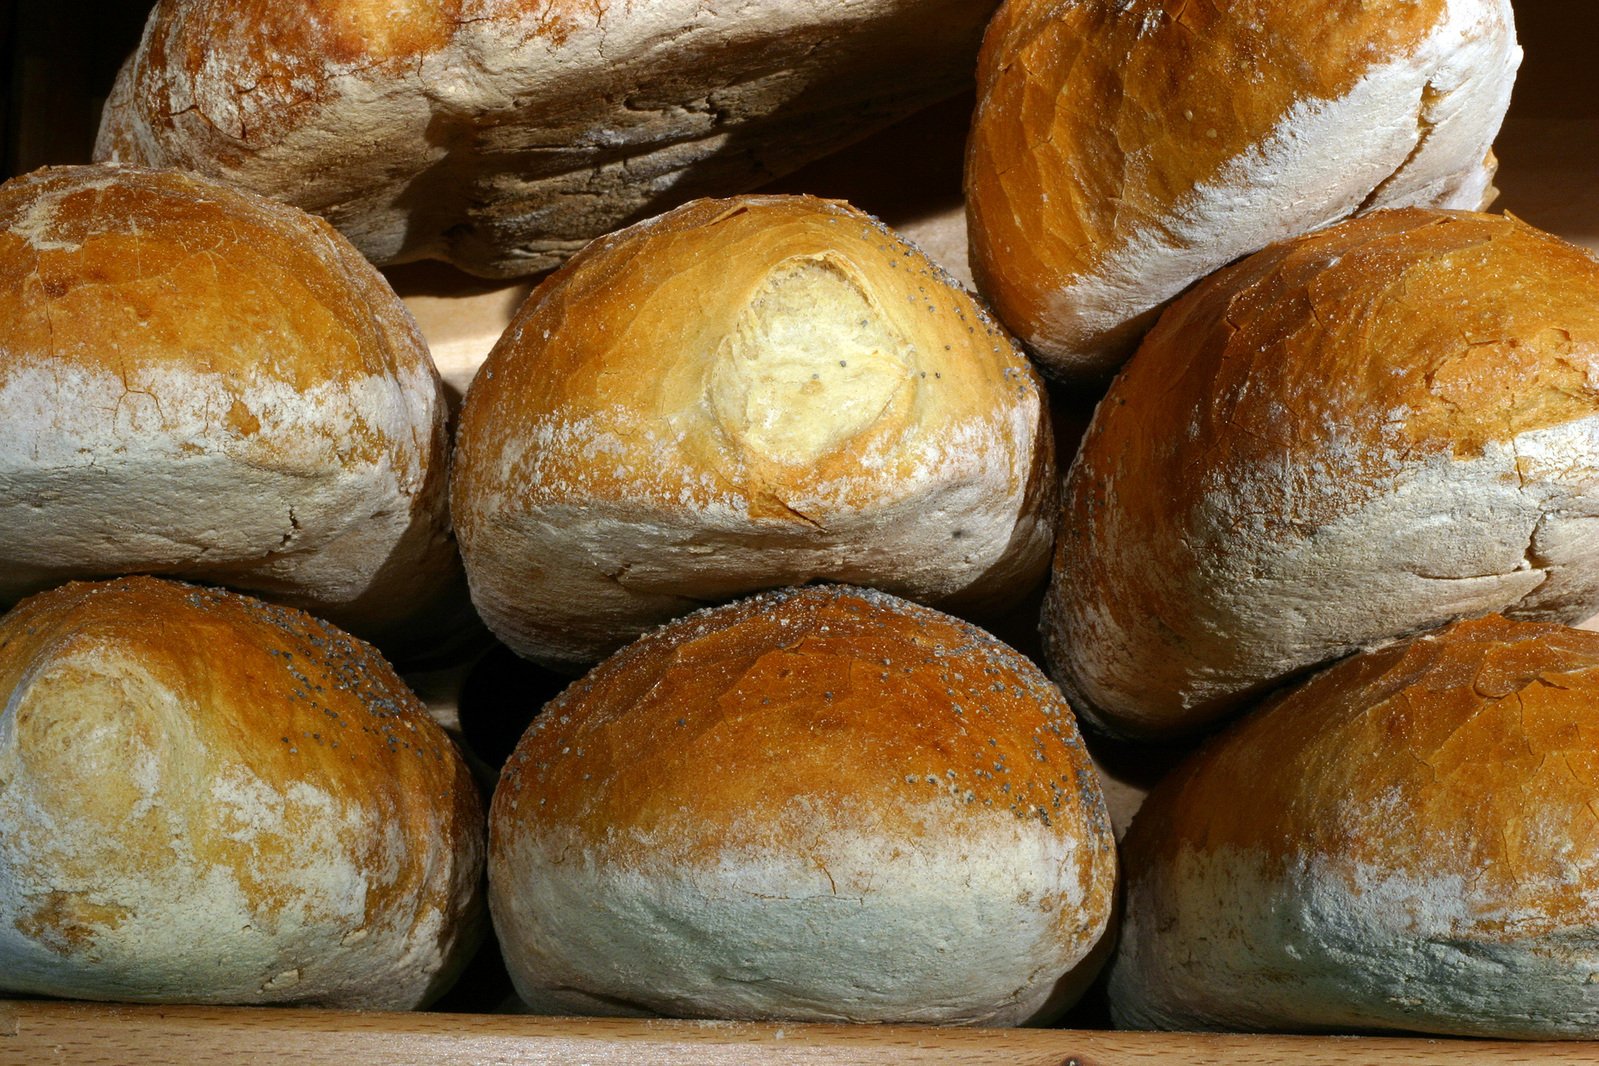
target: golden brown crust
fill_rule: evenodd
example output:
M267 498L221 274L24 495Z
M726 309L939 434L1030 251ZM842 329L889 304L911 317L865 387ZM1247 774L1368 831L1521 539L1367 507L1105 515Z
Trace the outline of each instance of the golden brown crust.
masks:
M1469 53L1486 36L1509 33L1491 4L1397 0L1309 9L1275 0L1242 3L1084 0L1009 0L990 24L979 62L979 101L968 152L966 178L974 276L1005 322L1061 375L1106 375L1126 358L1156 305L1232 257L1368 207L1420 203L1476 208L1479 195L1456 201L1453 187L1389 194L1389 178L1414 161L1402 150L1349 199L1281 231L1269 216L1292 210L1275 202L1272 186L1321 181L1289 197L1313 203L1341 167L1357 172L1366 165L1359 142L1379 143L1399 126L1417 125L1416 153L1436 147L1431 101L1458 92L1460 109L1493 109L1489 96L1476 99L1495 61L1484 54L1465 60L1430 57L1432 47ZM1178 278L1158 248L1200 241L1210 213L1254 243ZM1349 98L1363 79L1408 61L1430 69L1388 100L1363 103L1328 131L1315 127L1317 110ZM1487 142L1476 134L1459 147L1458 172L1480 172ZM1315 145L1319 166L1304 174L1279 136ZM1467 78L1446 70L1454 63L1483 66ZM1218 189L1215 205L1199 192Z
M1375 214L1270 248L1203 282L1169 309L1108 393L1068 479L1047 627L1053 660L1115 727L1156 734L1194 729L1285 676L1348 651L1469 613L1512 608L1574 623L1593 611L1591 581L1554 535L1566 516L1580 525L1598 461L1581 427L1599 411L1592 388L1599 351L1599 264L1586 252L1511 218L1413 209ZM1452 596L1474 577L1487 584L1496 569L1519 584L1483 607ZM1428 591L1362 586L1363 576L1389 568ZM1435 505L1417 502L1447 477L1463 480ZM1471 547L1501 542L1510 563ZM1291 630L1303 646L1266 647Z
M749 811L781 812L788 796L807 795L827 809L856 805L872 812L883 830L909 842L930 831L924 805L931 797L956 819L962 809L1007 811L1016 819L1070 825L1085 819L1097 831L1107 832L1097 783L1063 697L1027 660L974 626L887 595L839 585L767 593L686 617L641 638L575 683L545 709L506 763L494 817L507 826L530 819L573 827L596 842L620 825L648 832L679 821L687 809L703 820L682 837L700 861L728 847L737 822Z
M40 977L25 946L0 944L16 968L7 987L106 997L109 979L129 998L412 1006L443 991L475 945L484 812L474 779L450 739L374 649L304 613L227 592L147 577L71 584L28 599L0 620L0 691L9 694L7 776L0 807L11 843L3 857L17 895L0 902L20 934L61 956L59 972ZM207 965L217 987L207 987L205 973L168 972L192 946L164 939L181 929L189 898L243 908L251 926L237 945L242 973ZM248 969L277 936L284 947L276 969L252 975ZM62 890L31 906L26 886L41 876ZM80 949L105 960L106 976L83 976ZM369 973L345 971L344 949L373 967ZM212 895L231 881L239 895Z
M709 600L819 577L869 584L960 609L1005 607L1034 584L1046 563L1045 524L1054 504L1053 452L1041 382L1006 334L931 262L875 220L841 203L798 195L698 201L593 243L534 291L484 363L462 407L452 485L453 512L479 608L496 632L522 654L582 666L647 628Z
M301 391L367 374L410 377L420 365L412 348L399 348L394 334L409 336L415 329L382 279L326 222L294 209L183 173L126 166L48 167L0 185L0 321L5 321L3 373L31 364L110 366L128 377L157 368L193 369L245 381L260 375ZM370 430L353 425L348 446L355 457L371 458L383 447ZM247 407L217 412L244 436L259 422Z
M861 477L862 458L881 448L926 406L937 406L950 421L988 411L995 393L1028 393L1040 385L1003 330L937 267L877 221L843 203L806 196L752 196L701 200L594 242L531 293L476 377L461 418L460 494L477 496L500 489L499 463L519 452L516 429L552 412L573 423L616 409L668 416L693 407L718 344L732 334L764 282L789 262L810 260L839 265L873 299L873 310L909 341L919 365L907 387L896 387L884 414L801 468L771 458L720 431L694 438L691 468L665 463L653 470L649 496L707 507L729 489L751 503L754 516L804 522L783 501L846 478L841 507L860 508L881 497L885 485L912 476L916 455L891 455L892 465L873 478ZM640 491L633 473L618 478L579 448L557 444L522 455L507 477L520 489L511 502L519 507L552 495L569 500L574 490L599 498L625 497ZM701 465L720 469L722 477L708 483L697 471ZM535 479L525 470L535 459L545 472Z
M1099 962L1090 952L1108 921L1114 887L1114 844L1097 777L1061 695L1027 659L966 623L882 593L837 585L775 591L682 618L639 639L597 667L544 708L506 765L491 808L490 879L496 927L519 992L540 1009L615 1011L619 1005L690 1015L1009 1024L1050 1017L1075 999Z
M1523 1036L1570 1035L1593 1023L1593 998L1563 992L1569 975L1590 969L1599 869L1593 829L1599 769L1591 711L1599 694L1599 634L1488 615L1346 660L1279 697L1201 749L1150 794L1123 843L1129 882L1129 932L1115 976L1122 1014L1186 1025L1235 1025L1261 986L1293 1012L1252 1022L1294 1028L1361 1024ZM1210 882L1187 881L1184 870L1232 880L1234 895L1209 902ZM1214 942L1191 939L1205 922L1193 916L1213 906L1228 915L1207 925ZM1290 917L1252 932L1253 909ZM1275 955L1282 970L1255 968Z

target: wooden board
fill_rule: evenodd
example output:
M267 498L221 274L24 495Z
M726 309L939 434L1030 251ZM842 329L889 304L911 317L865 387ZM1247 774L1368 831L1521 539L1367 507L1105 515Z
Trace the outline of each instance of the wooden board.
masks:
M37 1066L53 1062L188 1066L211 1062L286 1063L333 1063L339 1066L464 1066L587 1063L595 1066L692 1063L698 1066L845 1064L869 1061L902 1064L1005 1064L1009 1066L1349 1066L1451 1066L1465 1060L1476 1066L1599 1064L1599 1042L1473 1042L1418 1038L1269 1036L1222 1034L1135 1033L1077 1030L996 1030L543 1018L523 1016L369 1013L301 1009L103 1006L21 1001L0 1003L0 1065Z

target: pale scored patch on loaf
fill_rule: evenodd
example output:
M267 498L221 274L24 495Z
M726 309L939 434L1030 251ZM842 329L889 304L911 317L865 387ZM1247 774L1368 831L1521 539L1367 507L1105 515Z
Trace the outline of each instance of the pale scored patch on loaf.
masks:
M706 393L721 426L733 441L773 462L804 466L838 450L878 421L911 388L917 356L910 342L893 327L843 256L823 254L787 260L774 266L712 356Z
M1067 277L1050 298L1028 341L1046 352L1079 350L1090 364L1119 359L1147 329L1163 305L1197 279L1267 244L1318 228L1364 210L1420 205L1477 210L1485 199L1492 173L1483 163L1508 101L1521 53L1509 32L1491 32L1491 24L1504 15L1476 0L1451 0L1439 25L1414 54L1370 69L1341 98L1301 100L1256 144L1155 219L1125 228L1092 272Z

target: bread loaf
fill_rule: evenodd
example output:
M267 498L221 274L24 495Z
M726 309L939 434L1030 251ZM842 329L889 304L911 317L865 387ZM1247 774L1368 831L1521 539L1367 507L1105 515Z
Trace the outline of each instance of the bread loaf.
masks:
M1097 968L1114 890L1115 849L1097 781L1065 702L1032 663L968 624L879 592L821 586L771 592L686 617L647 635L601 664L544 708L505 767L491 807L490 901L502 950L520 996L541 1012L1000 1024L1047 1021L1071 1003Z
M1063 521L1043 630L1051 667L1078 709L1115 732L1155 738L1200 730L1291 675L1354 651L1463 617L1498 612L1574 624L1599 612L1599 262L1589 253L1510 218L1412 209L1376 213L1261 252L1205 281L1167 310L1100 405L1066 483Z
M1416 205L1479 209L1491 197L1491 144L1503 117L1519 59L1509 0L1378 0L1361 3L1265 1L1176 4L1161 0L1009 0L999 10L984 40L966 172L972 267L981 292L1042 365L1063 378L1107 377L1125 360L1162 305L1200 278L1246 253L1363 210Z
M327 225L297 210L202 179L128 167L47 168L0 185L0 471L0 604L70 579L147 571L230 585L313 611L371 638L402 645L466 598L447 517L445 404L440 381L413 321L379 274Z
M298 1003L399 1010L426 1003L448 985L475 944L481 916L482 807L474 781L448 738L373 649L302 613L230 593L145 577L100 584L73 583L29 599L0 620L0 985L10 992L112 1000L218 1003Z
M1041 385L1024 358L974 301L886 228L844 204L797 196L700 201L598 241L533 292L474 380L462 409L452 484L453 510L475 604L495 634L524 656L567 669L589 665L647 628L700 606L763 588L823 578L864 584L967 612L1006 608L1038 584L1047 566L1055 503L1052 444Z
M1363 1030L1380 1028L1528 1039L1595 1035L1599 1020L1599 847L1593 829L1598 791L1592 710L1599 699L1599 634L1491 616L1355 657L1325 671L1209 743L1150 794L1123 843L1127 886L1122 938L1110 971L1109 1000L1118 1024L1189 1029Z
M122 71L105 109L95 157L201 172L326 216L372 260L383 264L438 257L485 276L508 277L550 269L594 237L697 196L742 192L968 85L979 38L996 0L864 0L843 4L794 3L789 0L654 0L646 4L557 0L463 0L395 5L339 0L283 5L257 0L161 0L152 11L143 40Z

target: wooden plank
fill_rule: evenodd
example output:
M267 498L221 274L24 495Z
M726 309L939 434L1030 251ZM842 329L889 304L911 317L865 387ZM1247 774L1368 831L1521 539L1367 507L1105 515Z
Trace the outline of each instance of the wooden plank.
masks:
M1076 1030L990 1030L917 1027L545 1018L516 1015L357 1012L301 1009L133 1006L0 1000L0 1063L36 1066L54 1062L191 1066L213 1063L335 1063L339 1066L399 1065L462 1066L592 1063L601 1066L691 1062L697 1064L842 1064L867 1060L911 1064L1011 1064L1015 1066L1248 1066L1290 1062L1298 1066L1441 1066L1462 1061L1493 1066L1599 1063L1599 1042L1516 1042L1384 1037L1330 1037L1107 1032Z

